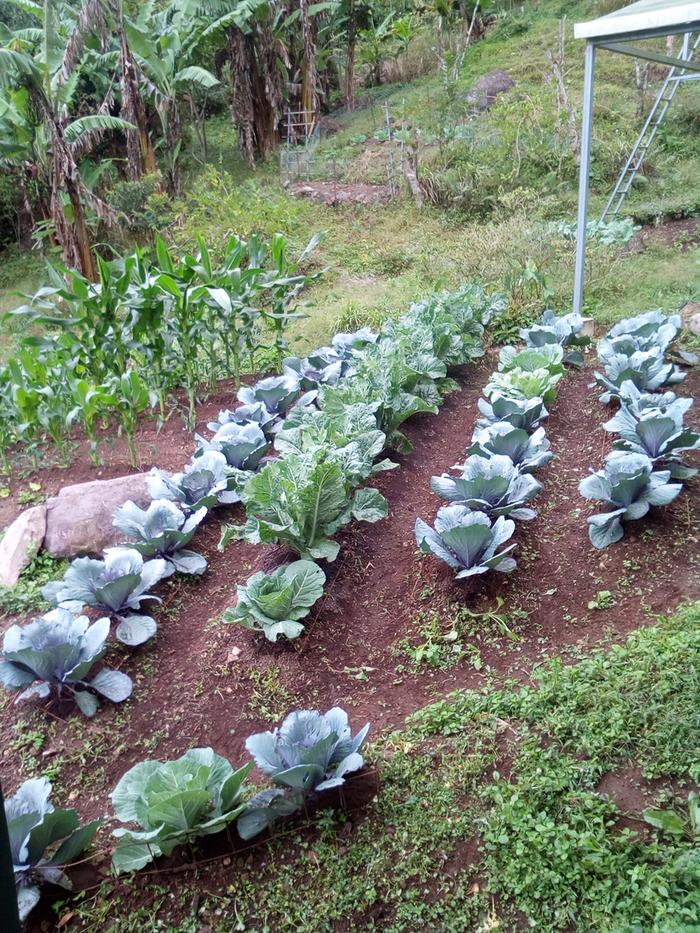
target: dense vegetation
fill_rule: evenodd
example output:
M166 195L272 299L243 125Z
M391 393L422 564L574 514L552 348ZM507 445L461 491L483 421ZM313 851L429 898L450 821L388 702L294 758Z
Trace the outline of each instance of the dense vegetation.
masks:
M358 720L353 697L322 703L312 675L323 669L363 684L375 667L334 667L344 630L333 602L338 581L351 574L358 604L367 606L362 563L386 558L360 549L358 523L382 527L397 504L386 481L431 460L425 484L443 503L430 523L408 502L416 534L398 560L410 567L426 644L396 640L385 649L438 671L466 655L457 622L445 633L434 581L446 581L456 615L517 643L513 619L538 631L535 618L495 596L501 573L526 574L532 550L572 532L548 526L562 455L549 429L573 377L592 370L583 317L568 313L579 149L580 51L569 23L620 5L558 0L517 8L468 2L224 0L0 0L0 380L0 456L6 495L56 462L67 479L77 463L99 476L120 436L134 470L151 463L146 507L127 500L112 516L121 544L59 565L40 555L15 589L0 594L11 623L3 633L0 681L10 699L2 709L9 765L22 758L5 806L20 914L39 916L40 886L71 889L74 863L111 865L112 878L67 903L52 898L62 928L221 930L444 929L690 929L697 915L698 763L695 745L699 605L676 607L619 645L630 624L605 632L606 649L562 635L561 654L533 671L527 654L518 670L532 685L502 679L507 667L488 667L483 689L437 694L392 734L352 730L388 704L384 697ZM606 405L600 461L576 464L581 499L567 508L586 544L582 564L604 577L629 526L693 495L700 438L684 383L696 359L680 308L697 297L698 90L683 89L625 205L630 217L590 223L588 312L609 330L596 345L598 399ZM243 725L244 751L193 738L186 705L155 710L182 734L166 752L133 711L151 681L171 699L156 664L172 616L198 609L198 586L231 596L206 623L209 709L245 644L250 684L262 685L255 729ZM592 183L594 210L614 181L662 74L601 56ZM457 465L411 429L440 419L482 360L481 398ZM299 199L277 150L296 147L308 156L306 185L380 191L379 200L345 206ZM61 744L82 716L84 735L68 760L96 773L73 809L65 809ZM180 417L189 459L171 470L157 460L160 432ZM164 865L199 881L200 858L214 873L203 894L149 877ZM298 660L299 692L274 684L275 657ZM474 81L498 67L515 82L485 101ZM201 404L224 386L231 401L195 435ZM106 777L105 728L119 744L118 774ZM681 534L670 518L645 530L659 540ZM321 621L337 642L317 652L312 630ZM614 594L601 589L587 607L597 613L615 606ZM242 717L230 710L232 726L220 741L239 741ZM579 520L585 498L603 503L601 513ZM144 425L155 425L151 453L138 444ZM650 622L640 589L634 624ZM410 665L387 661L400 687ZM359 819L345 794L365 794ZM225 664L214 627L225 630ZM688 505L687 539L696 540Z

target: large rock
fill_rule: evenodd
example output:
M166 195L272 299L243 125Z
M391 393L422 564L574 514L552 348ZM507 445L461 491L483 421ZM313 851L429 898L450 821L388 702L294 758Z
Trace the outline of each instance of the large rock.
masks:
M21 513L13 523L7 528L0 544L0 584L7 586L15 586L23 569L29 565L40 549L46 530L46 505L42 503Z
M481 112L489 110L499 95L508 91L515 85L514 79L504 71L499 68L481 77L468 92L466 99L467 105L473 110Z
M681 310L681 314L684 326L694 335L700 335L700 301L691 301L684 306Z
M87 554L99 555L103 549L124 542L125 536L114 528L112 521L115 510L130 499L142 508L147 506L150 500L146 484L147 474L143 473L109 480L88 482L64 487L57 496L49 499L46 504L47 512L44 547L48 553L55 557L71 557Z

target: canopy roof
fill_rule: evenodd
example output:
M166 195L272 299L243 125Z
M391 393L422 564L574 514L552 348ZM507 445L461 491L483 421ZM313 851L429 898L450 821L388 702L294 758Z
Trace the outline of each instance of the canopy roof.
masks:
M639 1L597 19L575 24L574 33L576 38L598 41L616 38L642 38L649 35L668 35L691 31L700 27L700 2L685 0L637 0Z

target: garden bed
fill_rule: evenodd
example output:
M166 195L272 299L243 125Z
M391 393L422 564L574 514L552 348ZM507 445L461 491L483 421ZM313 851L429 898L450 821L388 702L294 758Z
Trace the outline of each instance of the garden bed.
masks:
M536 502L539 517L519 528L516 573L480 578L471 592L432 558L417 560L413 530L416 517L432 518L440 502L430 491L430 477L462 459L477 417L476 402L495 361L488 357L481 365L459 371L461 390L448 397L438 416L416 416L405 427L415 451L398 459L402 469L378 475L373 482L389 500L390 517L375 525L356 524L340 535L341 555L329 568L328 586L307 623L308 634L294 643L270 644L242 628L221 623L220 614L234 602L235 587L254 571L281 563L289 556L282 549L232 543L223 554L216 550L222 523L244 517L240 506L210 515L196 542L210 563L202 580L179 577L163 586L157 640L131 653L118 647L111 652L110 665L129 672L135 683L134 695L122 708L106 707L90 722L71 709L52 708L49 717L33 702L20 708L3 696L1 778L8 789L35 772L53 777L60 803L73 801L84 819L110 813L108 793L132 764L147 757L173 758L193 746L209 745L235 763L243 761L245 737L278 722L291 708L344 706L356 728L371 719L373 735L401 726L406 715L452 689L527 677L538 660L554 654L571 661L595 645L619 642L633 629L652 624L682 601L700 597L700 501L696 477L672 505L630 525L623 541L600 553L589 544L585 519L595 509L578 495L578 483L591 467L599 467L612 439L602 430L603 410L591 388L591 369L566 374L546 427L556 459L546 471L545 489ZM191 437L174 417L159 435L146 426L139 438L143 464L178 469L192 450ZM97 475L84 454L68 470L42 472L42 492ZM117 443L100 476L126 474L126 453ZM212 397L198 414L205 424L231 396ZM692 369L680 393L699 396L700 374ZM116 886L131 899L152 899L121 881ZM12 518L8 500L3 500L3 520ZM171 864L187 863L189 855L183 850ZM216 883L226 885L226 868L220 868ZM31 924L51 915L42 907ZM181 883L166 873L157 883ZM698 427L698 412L691 409L688 420ZM110 845L105 829L97 848Z

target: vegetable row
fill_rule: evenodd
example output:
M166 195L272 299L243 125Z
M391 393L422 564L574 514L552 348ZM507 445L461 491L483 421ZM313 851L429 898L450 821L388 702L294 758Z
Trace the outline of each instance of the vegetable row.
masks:
M360 751L369 730L369 723L353 736L345 711L336 707L323 714L310 710L293 711L276 729L249 736L245 745L253 760L237 769L210 748L194 748L172 761L144 760L123 774L110 796L118 826L113 832L116 842L112 855L112 868L116 873L139 870L159 856L171 854L177 847L228 829L234 824L241 839L249 840L281 820L301 811L323 791L342 786L346 776L361 769L365 763ZM28 779L4 802L21 920L26 918L40 898L40 887L45 881L72 890L72 883L65 869L89 847L102 821L97 819L80 827L77 811L55 807L51 800L52 786L46 777ZM271 785L252 794L244 782L255 764Z
M130 501L115 511L114 525L133 541L127 546L107 549L101 560L85 557L74 560L61 580L47 584L43 593L56 608L24 626L14 625L6 632L0 664L0 681L21 700L52 695L72 697L86 715L94 715L100 696L119 703L132 693L129 676L114 670L92 675L92 668L105 654L111 619L116 622L115 637L128 646L138 646L156 634L155 619L141 612L142 604L158 598L151 590L172 573L202 574L207 561L188 547L209 509L242 501L246 509L247 523L225 529L221 546L233 536L266 543L284 543L303 559L269 574L255 574L239 592L239 602L225 617L261 631L270 639L297 637L303 629L299 623L321 593L326 574L311 561L334 559L340 546L331 537L352 519L374 522L387 515L387 502L377 490L358 485L394 463L375 459L387 445L405 451L411 446L398 428L412 413L437 410L443 394L453 386L446 369L481 355L483 326L502 306L501 296L488 297L478 285L469 285L457 292L440 294L412 307L403 318L387 323L379 335L366 330L336 336L331 344L304 358L286 358L283 373L238 390L238 407L220 413L209 440L196 436L197 450L183 472L172 475L154 468L148 481L153 500L145 510ZM107 614L93 624L80 613L85 605Z
M546 311L541 322L520 331L526 348L504 347L500 353L498 370L494 372L484 390L486 398L479 401L481 415L466 453L466 461L452 468L458 475L445 474L431 478L432 491L450 504L439 508L433 528L418 517L415 527L416 542L420 551L437 557L454 570L456 579L463 580L491 571L510 572L517 566L511 554L517 544L509 542L515 531L515 520L528 521L537 515L529 504L544 488L532 474L554 458L540 422L548 416L546 405L556 400L557 385L564 373L564 362L582 365L581 348L587 340L580 335L584 320L577 313L558 317Z
M304 315L299 311L299 293L315 276L300 273L297 268L319 241L315 236L296 262L289 258L285 238L277 234L268 246L254 236L247 241L231 237L220 259L216 261L201 239L196 255L175 256L159 238L154 254L140 252L110 261L98 259L99 279L95 284L73 270L48 268L50 282L13 313L31 325L40 325L43 336L24 337L16 354L0 371L0 458L7 471L11 449L16 444L38 464L41 447L48 439L66 463L70 460L72 426L81 425L90 442L93 462L100 463L99 444L110 439L116 429L126 435L133 466L137 461L134 433L139 415L152 409L162 421L171 407L181 405L175 390L184 389L186 420L193 427L198 388L226 376L239 383L242 370L281 361L287 349L285 334L289 322Z
M605 390L600 397L602 403L619 402L618 412L602 426L606 431L616 436L603 467L581 481L578 491L585 498L603 502L609 510L587 518L590 542L601 550L624 537L624 522L643 518L653 506L668 506L681 492L684 481L698 472L682 461L686 452L700 449L700 435L684 424L685 415L693 402L692 398L679 397L665 387L683 382L686 375L670 357L672 344L681 329L681 316L652 311L618 322L598 344L598 358L605 372L595 372L596 382ZM691 364L697 361L693 354L675 352L675 357L682 363Z

